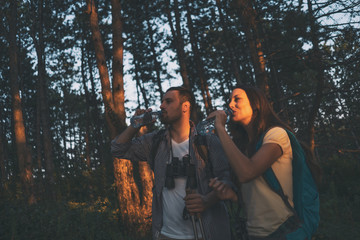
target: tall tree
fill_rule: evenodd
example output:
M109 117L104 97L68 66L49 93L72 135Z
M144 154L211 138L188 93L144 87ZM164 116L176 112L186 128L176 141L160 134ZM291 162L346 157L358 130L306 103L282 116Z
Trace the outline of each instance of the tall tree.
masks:
M223 37L226 47L226 52L227 52L226 56L227 58L228 56L231 67L232 72L234 75L237 83L240 84L242 83L242 80L240 76L238 59L235 56L235 50L231 41L230 35L229 33L228 24L223 13L222 5L220 0L216 0L216 5L218 9L220 22L223 29Z
M9 24L9 57L11 93L12 101L13 120L13 124L15 136L16 150L19 163L20 175L22 183L24 196L28 203L33 205L36 201L34 190L34 184L32 170L32 161L31 152L27 144L23 115L21 103L21 99L19 89L18 79L19 75L18 70L18 61L17 56L18 52L17 41L16 34L17 36L17 1L11 1L10 5Z
M179 65L180 69L180 74L182 78L184 87L190 90L194 89L194 83L189 80L186 58L184 39L181 26L181 16L182 12L179 6L178 0L174 0L173 6L171 5L170 0L167 0L166 5L167 17L170 27L172 35L172 43L176 51ZM199 108L197 104L195 104L192 109L191 119L196 123L198 122L200 115ZM172 10L173 8L175 19L175 27L172 18Z
M191 7L189 0L185 1L185 5L187 12L187 21L192 49L194 56L195 63L198 77L199 78L201 93L204 102L206 113L209 114L213 109L210 93L207 79L205 74L204 67L200 54L197 37L194 29L193 26L191 10L190 5Z
M171 31L173 44L177 53L177 56L180 68L180 74L182 78L184 87L191 89L191 86L189 81L186 63L186 56L184 46L184 42L181 27L181 20L180 11L179 7L178 0L174 0L174 5L172 8L170 1L171 0L167 0L166 5L167 3L167 16ZM172 18L172 9L173 9L175 17L175 26L174 26Z
M37 130L42 132L40 134L38 131L38 137L42 136L42 141L38 140L38 148L42 145L43 149L45 162L46 186L46 191L51 198L55 199L54 185L55 187L55 173L53 157L52 152L52 139L50 127L50 118L47 92L48 86L46 72L46 61L44 35L44 0L39 0L36 8L34 5L33 9L38 9L37 15L33 15L37 18L33 20L33 24L31 34L35 46L37 57L38 83L37 88L37 105L38 103L37 110L37 124L41 126L37 126ZM41 153L38 149L38 158Z
M122 33L123 19L121 15L121 10L120 0L111 0L112 9L113 43L113 76L112 91L111 91L109 74L106 64L105 53L98 23L98 15L94 0L87 0L87 12L89 15L90 25L97 63L101 81L103 101L106 108L106 117L111 139L112 139L126 128L125 117L123 73L123 40ZM114 158L114 168L115 182L117 189L117 195L124 222L131 224L137 223L146 228L149 226L149 221L144 218L144 214L149 213L150 209L149 204L152 186L152 180L147 172L149 172L149 169L143 171L141 177L146 184L143 188L144 193L140 202L139 190L133 179L133 166L131 162L127 160Z
M235 0L235 6L239 9L239 13L247 40L253 65L256 82L258 87L264 91L268 96L269 92L268 79L266 69L266 60L264 55L263 44L263 38L259 26L260 23L258 18L258 14L254 6L255 2L254 0Z
M163 97L163 91L161 83L161 63L157 60L156 44L154 40L154 33L153 26L151 23L150 14L150 10L148 4L144 4L146 20L146 24L148 32L149 40L149 46L151 50L151 54L153 63L154 65L156 76L156 82L158 86L158 89L160 93L160 98L162 101Z
M5 180L6 182L7 176L5 166L6 165L5 162L7 159L5 151L5 144L3 140L6 138L4 138L3 129L3 121L2 116L3 118L2 109L0 109L0 175L1 173L0 180L0 190L3 191Z
M96 61L93 53L94 49L91 40L91 34L89 26L88 15L81 10L81 5L73 11L76 15L75 24L77 26L78 30L77 38L81 38L81 76L86 102L86 110L89 115L85 124L89 126L88 138L89 144L89 154L93 161L91 163L92 167L100 166L101 168L106 166L104 159L106 159L104 153L104 134L102 134L102 127L104 124L103 120L101 119L102 115L99 110L99 102L97 99L97 90L93 72L94 72L94 62ZM103 180L106 180L105 175ZM88 87L89 82L90 86Z
M309 114L308 123L308 137L307 141L312 151L314 151L315 147L315 122L320 106L322 100L325 83L325 75L324 68L325 68L323 60L323 55L320 49L320 44L317 26L316 20L313 11L313 7L312 0L307 1L308 10L310 21L310 30L311 40L313 47L312 54L311 68L315 69L316 75L316 89L314 98L312 106Z
M86 143L85 150L86 148L85 153L86 164L88 168L89 171L91 171L91 159L90 155L92 151L92 148L90 144L90 118L91 120L90 107L91 102L90 99L90 94L86 83L87 83L86 79L85 70L85 64L86 66L85 57L85 45L84 34L82 34L81 49L81 73L82 83L84 90L85 99L86 103L85 102L86 107L86 111L85 134L85 145Z

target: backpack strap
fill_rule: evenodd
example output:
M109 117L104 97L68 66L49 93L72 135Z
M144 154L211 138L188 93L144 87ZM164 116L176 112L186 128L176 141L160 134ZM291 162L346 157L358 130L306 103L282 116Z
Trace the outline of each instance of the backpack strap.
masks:
M272 168L271 167L267 169L263 175L263 177L272 190L278 194L282 199L286 206L296 215L297 215L296 211L295 210L290 204L288 198L283 191L283 190Z
M149 164L152 170L154 170L155 164L155 159L160 143L164 136L166 129L161 129L153 136L152 141L153 142L150 151L150 159Z
M210 160L209 159L209 154L207 140L206 136L200 135L196 135L194 141L195 147L201 158L204 160L205 164L205 174L211 178L214 177L213 170L213 166Z
M271 166L264 172L263 177L264 179L272 190L279 195L287 207L296 215L298 215L297 214L294 208L290 204L288 198L285 194L278 179L275 174ZM269 131L264 132L261 137L256 146L256 151L258 151L262 145L265 134ZM288 134L289 132L285 129Z

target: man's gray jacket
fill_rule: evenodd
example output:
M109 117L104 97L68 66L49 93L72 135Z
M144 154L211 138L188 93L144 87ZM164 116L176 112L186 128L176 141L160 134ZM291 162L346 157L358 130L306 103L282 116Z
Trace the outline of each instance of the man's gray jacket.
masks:
M159 144L156 155L154 159L150 159L150 152L152 148L153 140L156 132L146 134L129 142L121 144L116 144L116 138L112 141L111 150L114 157L126 159L133 161L147 161L153 169L154 173L154 183L152 209L152 231L153 239L158 239L163 223L162 193L165 183L166 162L170 159L170 142L169 131L166 129ZM213 134L206 137L208 148L208 159L211 163L212 176L208 176L210 172L205 170L206 160L201 158L194 143L195 136L197 135L195 128L192 127L190 138L190 153L191 161L196 167L196 172L198 191L202 196L207 194L212 190L208 185L210 177L216 177L231 184L230 179L229 167L227 159L217 136ZM223 202L219 201L201 214L207 240L230 240L230 225L228 216Z

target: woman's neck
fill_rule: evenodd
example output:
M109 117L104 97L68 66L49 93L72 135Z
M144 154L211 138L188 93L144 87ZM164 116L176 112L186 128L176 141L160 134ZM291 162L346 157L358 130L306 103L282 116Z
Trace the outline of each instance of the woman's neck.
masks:
M245 131L247 132L249 143L252 143L254 141L255 137L255 133L252 123L247 124L249 125L244 126Z

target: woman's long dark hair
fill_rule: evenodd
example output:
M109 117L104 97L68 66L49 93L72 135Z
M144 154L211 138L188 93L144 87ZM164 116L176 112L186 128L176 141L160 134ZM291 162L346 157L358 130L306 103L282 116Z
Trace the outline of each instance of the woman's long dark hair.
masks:
M280 119L274 111L270 103L265 95L261 90L257 88L252 86L242 85L238 85L233 89L240 89L244 90L248 98L253 111L252 123L253 129L255 136L252 143L249 143L249 139L245 130L243 126L239 124L230 123L229 129L234 141L242 151L248 147L248 144L253 144L257 142L262 135L264 133L268 130L273 127L278 126L293 132L293 130L284 122Z

